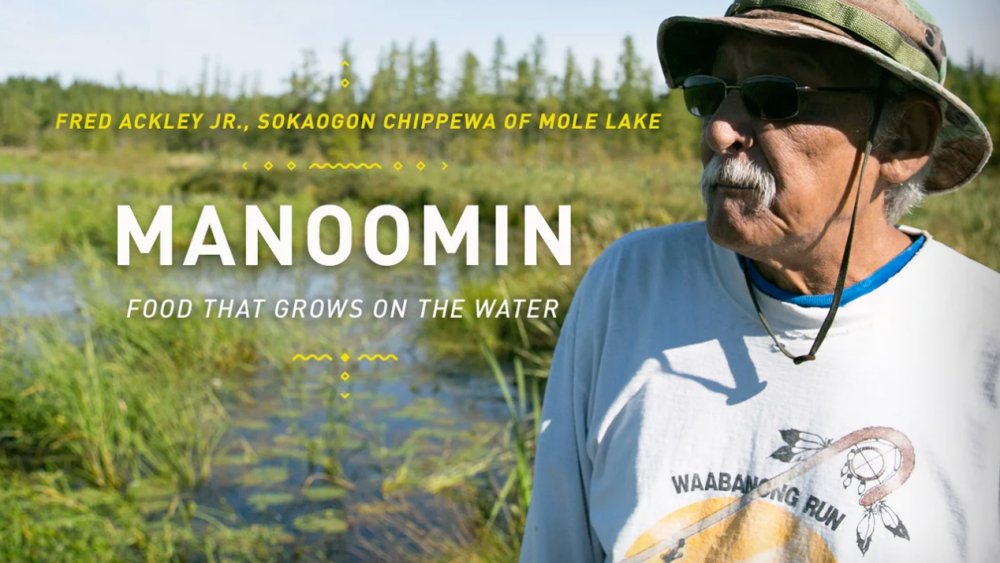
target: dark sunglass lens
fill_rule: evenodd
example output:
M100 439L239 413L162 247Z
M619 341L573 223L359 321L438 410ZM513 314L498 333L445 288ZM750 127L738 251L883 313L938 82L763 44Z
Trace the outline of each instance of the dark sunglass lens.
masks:
M693 76L686 79L682 85L686 106L691 114L698 117L706 117L712 115L722 103L726 95L726 84L718 78L707 76Z
M744 104L748 112L761 119L770 120L778 120L794 118L798 113L799 105L799 94L795 80L783 77L770 77L756 77L748 79L743 83L741 91Z

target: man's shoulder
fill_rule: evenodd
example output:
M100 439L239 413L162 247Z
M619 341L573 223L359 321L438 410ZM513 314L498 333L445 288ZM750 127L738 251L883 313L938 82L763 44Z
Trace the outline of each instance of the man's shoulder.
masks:
M689 257L705 248L708 237L704 221L693 222L680 223L638 230L625 234L610 244L595 261L592 267L611 268L621 265L622 261L641 260L657 260L668 259L684 256Z
M695 263L704 266L707 256L708 236L704 222L689 222L637 230L624 235L612 242L589 267L578 289L578 293L586 294L588 298L609 298L612 293L624 293L633 295L647 285L652 284L659 286L687 275L697 268L693 267Z
M974 321L990 325L992 330L1000 331L1000 318L996 317L994 312L1000 309L1000 273L995 271L939 241L929 239L919 253L926 253L924 259L914 263L919 264L913 279L919 280L912 289L918 294L909 296L925 307L935 304L951 318L967 323Z
M929 239L924 250L929 254L926 266L930 281L940 286L938 289L946 289L971 291L975 295L987 295L1000 300L1000 274L987 266L934 239Z
M625 234L609 244L588 268L574 294L569 314L576 319L576 326L589 334L602 334L615 311L627 316L649 307L651 300L658 294L669 292L671 288L687 288L704 286L696 282L697 272L707 272L708 236L704 222L691 222L641 229Z

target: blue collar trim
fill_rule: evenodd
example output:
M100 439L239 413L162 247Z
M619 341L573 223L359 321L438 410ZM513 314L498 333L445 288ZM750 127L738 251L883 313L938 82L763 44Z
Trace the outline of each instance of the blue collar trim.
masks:
M927 239L924 235L920 235L908 248L867 278L844 289L842 296L841 305L845 305L850 302L877 289L903 268L921 248ZM752 261L738 255L742 266L749 269L752 282L757 289L774 299L794 304L803 307L817 307L828 308L832 306L833 294L815 295L804 295L792 293L776 286L764 278L753 265Z

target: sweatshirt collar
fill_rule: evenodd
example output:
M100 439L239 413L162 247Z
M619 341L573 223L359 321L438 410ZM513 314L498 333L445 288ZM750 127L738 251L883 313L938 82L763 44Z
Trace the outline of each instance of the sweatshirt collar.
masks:
M902 305L898 300L903 298L894 288L905 283L907 278L914 274L912 265L921 260L921 253L915 251L893 275L877 286L856 296L848 303L843 303L829 334L843 333L872 323L878 312ZM799 333L803 336L814 336L828 313L829 306L805 306L795 302L777 299L764 291L758 291L757 298L762 310L774 330L789 333ZM738 254L714 243L706 233L707 251L718 282L735 306L759 324L758 318L746 286L745 277ZM925 237L920 245L925 246L932 238L928 232L901 225L899 230L909 235Z
M843 293L841 302L842 306L878 288L899 272L916 254L927 240L925 236L921 235L914 240L909 247L879 269L863 280L846 288ZM743 256L737 256L742 269L749 269L752 282L756 289L775 299L806 307L821 307L828 308L832 306L834 294L830 293L821 295L803 295L787 291L775 285L769 281L757 270L752 261Z

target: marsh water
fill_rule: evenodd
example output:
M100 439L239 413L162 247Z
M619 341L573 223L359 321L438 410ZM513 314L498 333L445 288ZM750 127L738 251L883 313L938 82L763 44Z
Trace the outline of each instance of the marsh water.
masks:
M473 275L454 265L379 268L364 262L335 268L274 266L247 268L207 265L169 269L170 283L203 298L268 299L259 318L231 322L287 322L309 331L328 331L335 335L331 349L279 350L276 354L328 354L331 360L293 360L293 371L264 367L246 374L225 374L211 380L231 422L214 453L210 476L192 490L179 491L169 483L146 479L130 485L151 520L188 505L198 507L197 525L210 525L213 521L232 527L259 525L280 526L289 561L304 553L335 561L368 561L372 556L369 547L388 541L407 543L411 538L394 536L381 515L405 508L403 517L443 530L460 529L463 512L435 492L435 483L447 481L450 467L472 467L489 453L507 418L506 406L492 374L454 362L430 361L422 333L418 299L439 296L453 288L461 275ZM51 267L8 267L0 270L0 321L14 317L47 317L72 321L78 317L82 282L75 265ZM359 319L274 320L273 305L279 299L364 299L366 313ZM406 318L377 319L368 312L377 299L408 301ZM121 303L123 317L128 296L112 286L103 292ZM360 359L363 354L387 358Z

